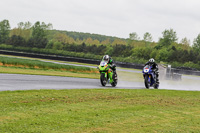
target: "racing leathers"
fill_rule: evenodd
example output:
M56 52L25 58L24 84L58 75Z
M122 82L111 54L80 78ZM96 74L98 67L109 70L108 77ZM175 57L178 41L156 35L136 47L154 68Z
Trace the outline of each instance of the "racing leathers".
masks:
M113 75L116 75L116 66L113 62L112 58L110 56L106 55L105 55L102 60L107 62L108 65L110 69L109 68L108 74L111 79L110 81L112 84L113 80ZM112 72L113 70L113 74Z
M108 64L113 71L114 72L116 72L116 66L113 61L111 57L109 57Z

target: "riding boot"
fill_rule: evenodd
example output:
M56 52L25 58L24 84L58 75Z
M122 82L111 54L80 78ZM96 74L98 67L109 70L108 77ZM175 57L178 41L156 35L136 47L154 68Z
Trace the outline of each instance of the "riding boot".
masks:
M158 85L159 83L159 79L157 77L156 82Z
M158 79L159 75L157 71L156 73L156 83L160 84L159 83L159 77Z
M114 69L113 72L113 74L116 74L116 69Z
M159 85L159 80L158 76L160 75L157 75L156 78L156 83L158 83Z

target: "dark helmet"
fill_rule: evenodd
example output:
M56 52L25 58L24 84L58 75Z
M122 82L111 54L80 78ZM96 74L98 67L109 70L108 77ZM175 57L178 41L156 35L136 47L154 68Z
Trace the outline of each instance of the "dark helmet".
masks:
M105 55L103 58L104 61L109 61L109 55Z

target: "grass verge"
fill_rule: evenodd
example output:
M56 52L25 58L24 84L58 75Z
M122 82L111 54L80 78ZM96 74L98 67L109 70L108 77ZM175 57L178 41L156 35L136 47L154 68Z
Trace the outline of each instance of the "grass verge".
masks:
M0 66L0 73L18 74L24 74L35 75L39 75L56 76L73 77L86 78L99 79L99 73L87 73L75 72L65 71L57 70L49 69L51 70L35 69L26 68L12 67L6 67Z
M60 76L74 77L87 78L91 78L98 79L99 77L99 73L96 69L85 67L72 66L70 65L57 64L49 62L44 62L39 60L33 59L24 59L13 57L0 56L0 73L8 73L21 74L40 75Z
M84 89L78 90L40 90L18 91L6 91L0 92L0 126L1 132L39 132L46 133L53 132L57 133L68 132L136 132L196 132L200 132L200 103L200 92L188 91L151 90L106 89Z
M37 60L25 59L18 58L12 57L11 57L0 56L0 66L7 66L12 67L12 66L16 67L27 68L38 69L42 69L46 70L48 69L61 70L74 72L78 72L93 73L98 73L98 71L97 70L93 68L83 67L69 65L57 64L50 62L45 62Z

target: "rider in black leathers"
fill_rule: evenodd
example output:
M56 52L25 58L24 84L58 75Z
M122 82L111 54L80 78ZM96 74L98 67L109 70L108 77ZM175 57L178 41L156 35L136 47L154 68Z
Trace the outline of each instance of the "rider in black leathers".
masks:
M156 75L156 82L159 83L159 78L158 80L159 75L157 62L156 64L155 61L152 57L145 65L146 66L147 65L151 65L152 67L152 69Z

